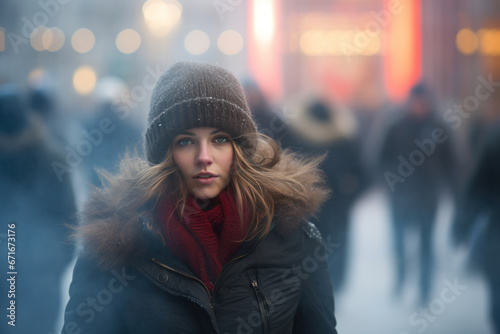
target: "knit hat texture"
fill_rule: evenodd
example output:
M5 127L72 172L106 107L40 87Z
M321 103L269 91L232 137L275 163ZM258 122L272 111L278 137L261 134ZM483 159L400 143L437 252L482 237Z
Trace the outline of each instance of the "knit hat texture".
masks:
M194 62L178 62L163 73L156 84L152 94L148 122L148 127L145 134L145 149L147 159L156 165L164 160L174 137L191 128L200 127L210 127L217 128L226 132L239 144L250 148L256 144L243 138L239 142L237 137L247 134L256 133L256 127L251 117L250 111L241 86L237 79L230 72L216 65Z

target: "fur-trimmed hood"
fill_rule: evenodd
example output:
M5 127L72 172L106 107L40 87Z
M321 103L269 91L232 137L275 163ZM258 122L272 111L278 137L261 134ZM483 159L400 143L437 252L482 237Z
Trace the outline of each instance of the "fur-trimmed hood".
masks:
M165 243L161 232L162 230L153 204L144 205L140 207L134 206L132 201L122 200L127 196L132 196L133 192L126 182L114 182L107 188L95 188L91 193L80 215L80 228L76 234L83 246L83 254L92 257L104 268L133 263L139 259L146 251L151 249L153 243ZM299 173L295 178L301 185L304 192L303 197L308 199L306 203L302 200L292 198L280 199L275 206L274 222L276 231L285 238L298 228L303 221L316 214L322 204L327 198L329 191L323 187L324 177L318 169L314 168L311 173ZM292 173L297 170L297 164L303 164L303 162L292 155L285 155L275 167L284 173ZM124 174L122 162L122 177L130 177L140 168L145 166L129 164ZM149 239L153 234L155 240Z

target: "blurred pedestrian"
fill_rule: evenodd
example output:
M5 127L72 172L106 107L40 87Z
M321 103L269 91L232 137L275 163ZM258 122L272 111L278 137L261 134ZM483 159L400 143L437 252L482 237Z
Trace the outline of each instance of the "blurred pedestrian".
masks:
M6 318L4 314L0 326L0 333L55 333L56 323L61 310L61 280L63 272L73 257L74 247L68 242L66 224L71 223L76 213L76 209L71 182L67 180L60 182L52 168L52 162L59 159L59 153L54 151L52 146L48 145L44 124L36 114L29 112L26 101L16 87L9 85L0 86L0 216L1 238L2 278L0 282L0 297L1 305L9 306L14 302L15 308L14 312L15 318ZM18 273L7 275L10 281L6 281L6 272ZM12 267L6 265L9 259ZM12 311L8 309L7 314L12 315ZM7 293L13 289L13 293Z
M389 125L382 142L380 161L381 172L388 187L393 233L393 241L396 269L395 295L399 294L406 280L406 275L409 265L414 263L413 258L409 258L408 249L410 238L415 237L418 241L419 264L418 269L419 295L421 305L428 301L431 288L434 260L432 241L432 236L441 190L447 186L453 187L454 157L451 143L452 139L445 126L438 117L434 99L428 87L423 84L419 84L412 88L405 104L398 112L397 119Z
M486 137L485 144L480 154L475 170L470 178L464 197L457 210L455 222L453 227L454 239L457 244L468 244L471 248L471 264L473 269L478 269L484 274L489 288L490 310L490 316L496 333L500 333L500 268L498 260L500 256L500 149L500 121L496 124Z
M65 319L64 333L303 333L336 333L333 296L325 258L332 250L329 244L323 242L317 228L304 219L314 213L328 192L323 186L317 160L302 160L292 154L281 152L276 144L257 135L241 86L231 73L215 65L190 62L178 62L161 76L153 91L145 139L146 160L126 158L118 175L108 175L108 186L94 192L84 211L86 221L80 230L84 249L75 267Z
M92 150L90 154L83 159L89 184L98 187L102 185L98 170L105 170L111 173L117 172L120 159L124 156L126 150L133 150L142 147L142 128L138 123L135 116L129 112L119 107L119 102L123 99L126 94L127 89L124 83L119 79L112 77L105 77L98 83L97 88L98 105L89 119L83 122L84 131L87 134L81 139L90 141L92 145ZM103 124L106 124L104 131Z
M303 154L320 156L325 155L324 160L320 167L324 171L328 187L332 189L332 194L316 215L317 226L323 235L337 245L335 251L329 258L329 268L335 293L342 291L349 261L348 252L349 246L350 214L354 204L366 187L367 181L361 161L361 146L357 132L357 124L355 118L346 110L341 110L320 98L309 97L301 101L290 102L287 106L289 119L287 130L282 137L282 143L284 147Z
M259 132L275 140L280 143L282 139L290 129L287 124L287 120L283 115L278 112L278 109L272 106L256 82L251 79L247 79L242 84L244 91L251 113L252 118L256 125Z
M57 146L55 150L62 150L67 140L67 118L63 117L57 108L56 103L56 99L52 92L47 88L30 88L28 99L29 103L28 105L32 112L34 112L35 116L43 122L47 132L47 141L52 143L52 145Z

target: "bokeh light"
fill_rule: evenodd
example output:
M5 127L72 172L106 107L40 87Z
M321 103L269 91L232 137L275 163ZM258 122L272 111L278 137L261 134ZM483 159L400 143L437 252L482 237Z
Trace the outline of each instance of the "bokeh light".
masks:
M217 42L219 50L223 53L227 55L235 55L239 53L243 48L244 43L243 38L239 32L232 30L227 30L222 33L219 37Z
M89 66L81 66L74 71L73 78L73 85L76 92L82 95L86 95L92 92L95 87L97 79L97 76L93 68Z
M152 34L156 36L164 36L171 32L176 25L180 22L182 14L182 6L177 0L148 0L143 5L142 9L145 21Z
M54 52L60 50L64 44L65 40L65 36L62 30L56 27L54 27L44 31L42 37L42 44L45 50L52 52Z
M28 74L27 81L30 85L36 86L42 79L46 73L44 69L40 68L35 68Z
M315 56L322 55L325 49L326 40L323 32L316 30L309 30L302 35L300 39L300 47L303 53L310 56Z
M461 29L458 33L456 37L456 45L459 51L464 54L468 55L472 54L477 50L479 43L478 39L475 33L469 29Z
M369 43L366 47L362 49L362 55L369 56L375 55L379 53L381 50L381 41L379 36L373 36L375 37L371 37Z
M500 55L500 30L494 29L482 29L478 31L478 33L481 53L486 55L493 56Z
M339 30L333 30L328 32L327 32L325 36L325 52L329 55L337 55L339 52L339 48L343 34L343 31Z
M117 36L116 41L116 45L119 51L125 54L130 54L135 52L140 46L141 42L141 38L138 32L132 29L125 29L120 32Z
M254 16L254 25L253 23L255 37L260 43L267 44L271 42L273 38L275 31L275 9L273 1L265 0L254 0L253 5L253 12L259 14Z
M30 43L33 48L37 51L44 51L46 50L43 44L43 36L45 32L48 28L44 26L38 26L37 28L33 30L30 36Z
M302 52L309 56L343 56L345 52L345 47L352 47L357 56L372 56L381 53L382 43L380 36L375 36L359 35L365 33L354 30L313 30L306 30L300 37L299 45ZM357 47L356 41L358 40L363 40L367 43Z
M76 31L73 35L71 39L71 43L74 50L79 53L86 53L92 50L95 44L95 37L92 31L86 28L81 28Z
M204 32L200 30L194 30L189 33L185 38L184 43L186 50L191 54L196 55L200 55L206 52L210 45L210 40L208 35Z

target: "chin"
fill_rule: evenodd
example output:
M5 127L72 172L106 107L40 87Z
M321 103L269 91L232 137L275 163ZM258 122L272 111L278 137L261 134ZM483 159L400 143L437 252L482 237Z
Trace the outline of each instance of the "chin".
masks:
M209 189L205 189L207 190L195 191L193 194L193 195L196 199L205 200L209 200L214 198L218 196L221 191L222 190Z

